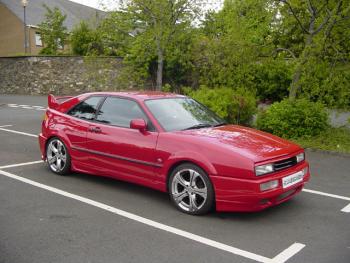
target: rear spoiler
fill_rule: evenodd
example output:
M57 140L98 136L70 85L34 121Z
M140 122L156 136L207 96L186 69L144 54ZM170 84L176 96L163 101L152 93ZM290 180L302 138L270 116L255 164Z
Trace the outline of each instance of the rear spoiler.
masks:
M53 96L55 95L49 94L48 99L48 107L52 109L57 109L58 106L65 101L71 99L69 98L73 98L73 96L55 96L57 97Z

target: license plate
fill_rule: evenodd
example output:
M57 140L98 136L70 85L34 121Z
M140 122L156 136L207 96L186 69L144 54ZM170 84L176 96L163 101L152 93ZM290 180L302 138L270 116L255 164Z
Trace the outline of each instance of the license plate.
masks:
M282 178L282 184L283 188L286 188L298 183L302 181L303 179L303 172L301 171L298 172L293 174Z

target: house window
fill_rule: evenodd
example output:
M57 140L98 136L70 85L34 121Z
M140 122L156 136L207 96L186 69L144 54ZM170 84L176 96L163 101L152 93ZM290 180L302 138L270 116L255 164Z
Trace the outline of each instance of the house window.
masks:
M57 43L58 49L64 50L62 49L64 49L64 45L62 39L59 38L57 41Z
M36 32L35 35L35 42L36 46L43 46L42 43L41 34L38 32Z

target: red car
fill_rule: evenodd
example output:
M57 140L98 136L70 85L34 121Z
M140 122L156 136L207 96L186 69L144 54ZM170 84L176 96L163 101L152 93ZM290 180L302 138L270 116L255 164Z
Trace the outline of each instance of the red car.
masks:
M84 94L74 97L54 97L49 94L48 107L42 125L42 133L38 136L43 159L47 161L49 168L56 174L63 175L73 171L111 177L139 184L169 193L171 200L178 209L189 214L204 214L214 207L218 211L257 211L284 202L300 192L310 177L309 168L303 149L295 144L275 136L249 128L235 125L229 125L207 108L194 100L185 96L158 92L101 92Z

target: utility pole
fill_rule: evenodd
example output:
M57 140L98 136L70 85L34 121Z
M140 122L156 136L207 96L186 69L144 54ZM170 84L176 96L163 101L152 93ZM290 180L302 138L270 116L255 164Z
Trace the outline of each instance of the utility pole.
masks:
M22 0L21 2L23 7L24 17L24 50L25 54L27 54L28 38L27 33L26 16L26 7L28 3L28 0Z

